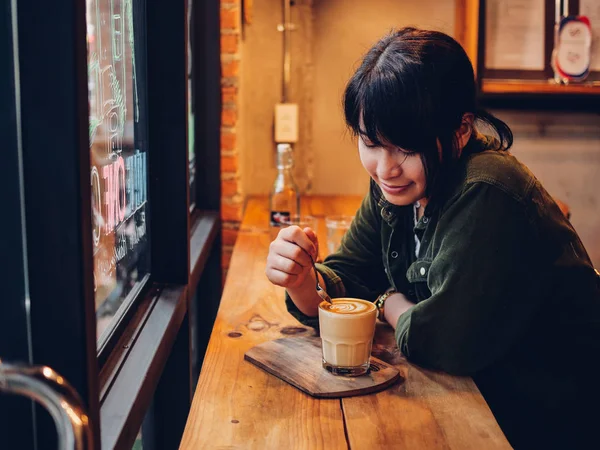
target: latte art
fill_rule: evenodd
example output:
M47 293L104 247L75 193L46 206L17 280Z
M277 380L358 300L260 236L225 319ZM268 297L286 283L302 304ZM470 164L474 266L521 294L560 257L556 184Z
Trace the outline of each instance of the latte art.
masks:
M325 302L321 303L320 308L331 313L353 315L366 313L375 310L375 305L371 302L355 299L333 299L331 304Z

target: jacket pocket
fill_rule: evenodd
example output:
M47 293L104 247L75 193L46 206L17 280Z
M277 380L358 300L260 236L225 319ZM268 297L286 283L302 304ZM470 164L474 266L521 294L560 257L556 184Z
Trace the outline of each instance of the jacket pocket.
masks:
M414 283L427 282L428 276L432 261L424 259L419 259L409 266L406 274L407 278L410 283Z
M410 292L415 294L414 295L416 302L422 301L430 297L431 293L427 282L431 265L432 263L430 260L418 259L408 268L406 276L411 286Z

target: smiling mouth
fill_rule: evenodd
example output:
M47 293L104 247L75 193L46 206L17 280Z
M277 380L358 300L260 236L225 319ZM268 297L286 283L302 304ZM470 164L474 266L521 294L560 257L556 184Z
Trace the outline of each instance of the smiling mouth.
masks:
M409 187L412 183L405 185L396 186L387 184L383 182L381 182L382 186L386 189L391 190L403 190Z

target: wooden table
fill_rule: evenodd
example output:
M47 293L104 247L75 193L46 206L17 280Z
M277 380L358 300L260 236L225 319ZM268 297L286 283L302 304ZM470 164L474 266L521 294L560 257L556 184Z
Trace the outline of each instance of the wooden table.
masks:
M264 271L270 236L267 224L267 199L252 199L248 201L246 213L234 250L221 304L208 347L180 448L259 449L299 448L304 449L368 449L377 448L436 449L440 448L473 449L511 448L472 379L422 369L406 361L394 343L392 327L378 323L373 353L377 357L396 366L405 380L377 394L339 399L315 399L244 360L244 353L257 344L288 336L314 334L314 330L303 327L287 313L284 303L284 291L267 281ZM354 214L360 203L360 197L312 197L303 199L302 211L322 219L327 214ZM319 235L324 242L324 225L320 219ZM327 247L322 243L321 252Z

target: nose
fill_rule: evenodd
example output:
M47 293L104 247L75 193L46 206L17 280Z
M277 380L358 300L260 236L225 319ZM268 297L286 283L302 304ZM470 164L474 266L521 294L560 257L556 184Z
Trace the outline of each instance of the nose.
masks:
M384 180L388 180L396 178L402 174L402 166L397 159L395 153L386 150L381 152L377 168L377 173L379 178Z

